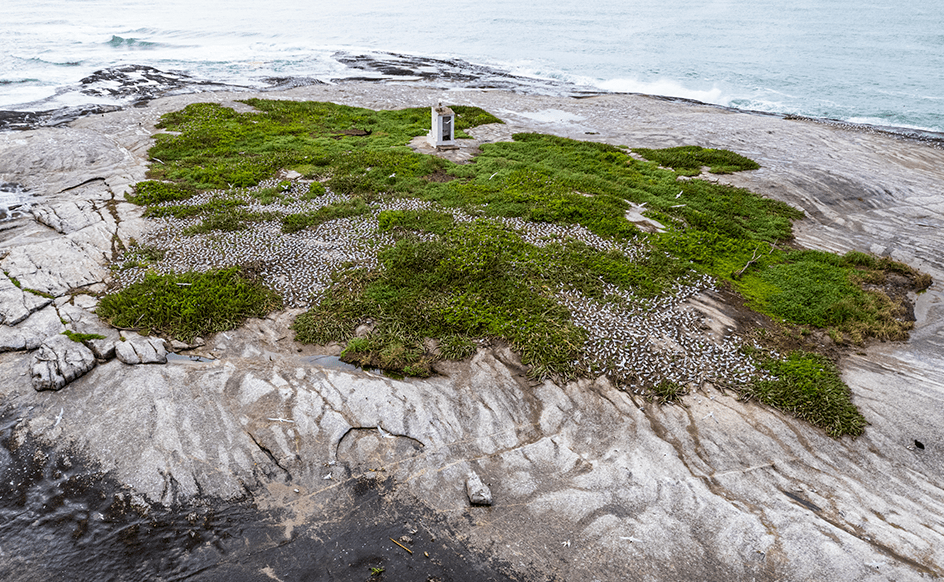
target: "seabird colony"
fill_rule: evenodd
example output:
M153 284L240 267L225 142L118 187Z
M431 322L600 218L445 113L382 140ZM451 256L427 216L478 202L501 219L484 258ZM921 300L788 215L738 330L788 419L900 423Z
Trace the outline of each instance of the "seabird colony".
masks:
M715 287L712 278L703 275L678 285L662 297L645 301L610 284L605 293L624 301L603 303L564 286L557 290L556 299L571 312L575 324L587 331L588 338L579 368L594 374L607 374L622 387L639 393L666 380L684 386L700 386L703 382L740 384L762 374L742 351L743 340L732 333L719 338L706 333L705 316L693 309L685 300ZM216 231L194 235L183 234L187 228L199 224L201 218L155 218L158 226L139 242L165 251L164 258L149 265L117 269L113 280L119 289L141 280L148 269L161 274L201 271L237 265L256 264L265 283L282 296L286 307L307 308L319 302L331 282L332 275L348 264L371 269L378 268L377 251L396 242L392 235L377 231L378 216L384 210L420 210L434 207L430 202L411 198L398 198L372 203L368 214L332 220L294 233L283 233L278 219L248 223L245 229L229 232ZM502 218L494 220L521 236L524 241L539 246L573 239L604 252L615 250L635 260L649 251L641 241L613 241L597 236L581 226L528 222L518 218ZM277 187L279 179L265 180L256 187L235 192L247 202L242 208L250 212L269 212L276 216L313 211L348 199L329 190L323 195L307 201L302 196L310 183L295 181L282 202L264 204L250 196L254 190ZM163 203L199 205L234 192L210 191L181 202ZM451 211L457 222L472 222L476 218L460 211ZM118 260L119 265L134 258L134 248Z

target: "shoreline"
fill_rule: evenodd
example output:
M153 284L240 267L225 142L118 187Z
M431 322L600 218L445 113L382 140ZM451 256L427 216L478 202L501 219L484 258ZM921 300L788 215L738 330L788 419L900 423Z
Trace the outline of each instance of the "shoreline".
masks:
M774 112L739 108L682 97L630 92L601 91L550 79L517 77L511 74L503 75L510 81L507 86L478 86L467 73L419 72L402 69L403 64L363 55L350 55L345 62L356 64L364 62L380 71L376 76L334 78L326 81L307 77L273 77L265 79L269 87L257 88L196 79L185 73L174 71L161 71L149 66L131 64L100 70L82 80L80 84L94 87L96 82L105 81L119 84L118 88L99 89L103 93L128 96L141 91L137 97L124 104L100 104L90 103L43 110L31 109L0 109L0 132L61 126L86 116L106 113L130 107L140 107L153 100L182 94L240 91L270 93L314 85L340 86L362 83L374 83L382 85L412 84L424 80L451 80L457 84L451 87L430 87L452 92L471 90L495 90L510 91L524 95L543 95L583 99L606 95L628 95L691 105L712 107L725 111L838 126L848 130L883 134L944 149L944 132L911 127L854 122L828 117L814 117L785 112ZM470 63L457 59L446 60L414 55L391 54L386 56L410 60L417 69L428 63L437 63L442 66L459 64L495 74L489 67ZM128 80L128 73L138 73L164 87L138 86ZM549 94L536 89L542 82L546 88L555 87L558 93ZM539 83L530 88L527 81Z

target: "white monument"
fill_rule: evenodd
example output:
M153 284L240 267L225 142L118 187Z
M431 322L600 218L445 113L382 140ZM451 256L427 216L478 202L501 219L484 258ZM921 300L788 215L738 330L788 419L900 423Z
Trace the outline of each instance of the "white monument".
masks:
M458 149L455 140L454 128L455 114L449 107L444 107L440 102L439 105L431 108L431 115L432 125L430 133L428 135L428 141L430 145L438 149Z

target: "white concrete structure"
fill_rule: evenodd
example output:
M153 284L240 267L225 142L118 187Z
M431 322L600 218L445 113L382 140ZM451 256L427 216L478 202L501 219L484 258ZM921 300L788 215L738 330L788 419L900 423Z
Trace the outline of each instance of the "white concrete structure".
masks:
M437 148L457 148L455 140L454 129L455 114L450 108L442 106L440 102L439 105L431 108L431 130L428 137L430 145Z

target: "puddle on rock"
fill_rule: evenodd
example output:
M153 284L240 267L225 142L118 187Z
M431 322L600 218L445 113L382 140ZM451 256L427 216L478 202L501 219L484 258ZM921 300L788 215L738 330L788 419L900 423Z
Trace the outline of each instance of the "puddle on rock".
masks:
M202 356L173 353L169 353L166 355L168 363L200 363L215 362L216 359Z

